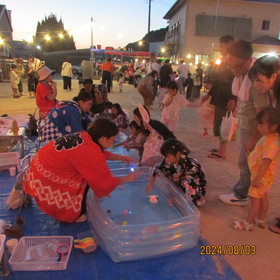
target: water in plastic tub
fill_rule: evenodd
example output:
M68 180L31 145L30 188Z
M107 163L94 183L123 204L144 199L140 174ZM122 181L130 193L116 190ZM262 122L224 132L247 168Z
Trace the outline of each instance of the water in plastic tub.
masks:
M151 169L142 167L142 173L135 182L120 186L112 192L110 197L106 197L98 200L90 191L88 195L88 215L92 233L97 239L104 252L110 256L112 260L116 262L143 259L161 256L185 250L194 247L197 243L199 235L200 213L190 200L167 180L164 176L156 179L155 186L152 192L148 194L145 189L148 183ZM122 176L130 172L130 167L112 170L113 176ZM150 195L156 196L156 200L150 201Z

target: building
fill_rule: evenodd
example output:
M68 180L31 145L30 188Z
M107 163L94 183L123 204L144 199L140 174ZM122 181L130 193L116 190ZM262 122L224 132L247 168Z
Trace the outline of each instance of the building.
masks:
M10 45L12 41L12 33L13 31L11 21L11 11L7 10L5 5L0 5L0 57L9 57L10 55Z
M256 43L257 53L260 55L267 52L276 52L279 56L280 52L279 44L280 20L280 0L181 0L177 0L163 18L169 21L168 31L165 40L165 45L167 50L173 61L183 58L193 64L197 64L199 61L206 64L211 60L218 58L219 54L218 43L219 37L227 34L232 35L236 38L243 39ZM272 43L268 47L264 41Z

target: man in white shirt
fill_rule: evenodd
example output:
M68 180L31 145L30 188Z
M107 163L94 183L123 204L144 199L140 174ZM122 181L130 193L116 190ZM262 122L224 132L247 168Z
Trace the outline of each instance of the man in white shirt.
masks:
M188 74L189 70L188 66L184 63L184 60L180 60L179 65L177 69L177 71L179 75L177 82L178 84L179 90L181 94L184 94L184 84Z

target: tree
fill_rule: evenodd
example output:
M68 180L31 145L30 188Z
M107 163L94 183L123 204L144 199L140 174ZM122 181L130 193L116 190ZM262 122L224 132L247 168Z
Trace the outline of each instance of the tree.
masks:
M45 18L42 22L38 22L35 36L34 37L34 43L41 46L42 50L47 52L63 50L71 50L76 49L74 40L72 35L71 37L65 29L64 30L64 25L61 19L58 21L55 15L51 14L51 15Z
M139 42L136 42L130 43L124 48L128 49L132 49L136 51L149 51L149 43L152 42L163 42L165 39L166 32L168 31L168 27L164 28L162 28L158 30L154 30L148 33L140 40L142 43L142 45L139 45Z

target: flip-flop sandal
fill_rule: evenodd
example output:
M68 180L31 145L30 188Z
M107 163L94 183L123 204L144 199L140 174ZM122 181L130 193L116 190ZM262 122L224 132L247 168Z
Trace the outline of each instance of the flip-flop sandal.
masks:
M273 233L280 234L280 228L276 226L269 226L269 228L268 226L269 230L273 232Z
M237 230L249 231L253 231L253 224L249 224L246 220L236 220L238 221L234 221L231 225L232 229Z
M266 220L258 220L256 217L255 222L255 223L259 228L263 229L266 228Z
M208 154L208 158L224 159L226 159L226 156L219 155L218 153L213 153L215 152Z
M214 148L213 148L208 151L211 153L217 153L218 151L218 149Z

